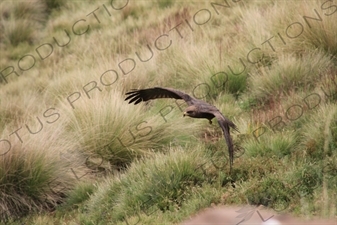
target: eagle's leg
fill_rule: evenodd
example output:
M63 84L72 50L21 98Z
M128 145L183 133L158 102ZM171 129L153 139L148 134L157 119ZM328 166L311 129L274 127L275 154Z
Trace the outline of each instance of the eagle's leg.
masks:
M212 120L210 118L209 120L209 124L212 124Z

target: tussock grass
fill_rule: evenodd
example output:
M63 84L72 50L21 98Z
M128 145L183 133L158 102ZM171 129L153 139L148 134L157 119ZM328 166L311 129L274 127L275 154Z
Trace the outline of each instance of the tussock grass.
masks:
M75 184L76 179L69 169L72 168L77 169L80 165L80 158L74 154L71 158L63 159L62 156L68 149L74 147L72 142L65 139L60 140L62 129L51 129L37 137L28 139L29 134L25 134L21 135L22 140L30 140L26 143L22 143L17 139L11 140L11 149L0 157L0 165L1 205L1 220L4 222L11 218L18 218L31 212L40 212L44 210L53 210L59 203L63 201L67 193Z
M324 162L326 158L329 158L335 155L336 145L337 136L335 131L336 123L337 110L336 105L327 104L321 107L312 115L308 119L307 117L308 122L302 127L303 131L302 143L304 152L303 151L304 156L312 158L314 160L319 160Z
M299 58L292 55L283 55L278 58L277 63L269 68L262 67L258 73L253 73L251 77L251 87L252 91L251 94L261 101L265 101L271 98L277 98L292 91L311 91L315 85L325 74L321 72L332 66L331 58L323 52L319 51L314 51L309 53L308 53Z
M324 4L318 2L310 1L305 4L301 4L299 8L301 15L318 19L318 21L308 18L306 23L303 17L302 20L303 25L307 25L304 30L302 35L292 43L291 44L290 48L297 48L294 46L302 46L303 49L308 48L317 49L321 49L328 53L332 55L336 55L337 51L337 26L334 20L334 16L331 10L329 1ZM315 14L317 11L321 18Z
M209 178L204 176L201 170L197 170L204 161L202 153L198 148L194 150L179 148L169 150L168 154L159 153L150 158L140 161L131 164L126 174L114 179L109 179L104 183L99 186L97 191L92 197L88 205L90 215L94 216L91 221L96 221L100 219L117 222L136 214L137 212L148 214L156 211L160 212L175 211L183 207L184 202L192 193L196 193L202 183ZM104 198L108 194L111 198Z
M256 205L263 205L272 208L277 211L282 211L287 208L288 208L291 201L292 196L293 195L289 194L294 192L277 178L275 177L265 177L267 178L262 178L262 180L258 182L258 184L254 186L247 190L245 194L248 200L249 204Z
M36 109L36 105L39 105L40 101L39 93L36 91L28 91L25 93L20 92L12 85L11 88L7 88L1 93L5 95L11 95L11 101L7 101L4 99L0 102L1 108L0 112L2 116L0 120L2 123L4 128L9 132L13 132L25 123L31 118L35 119L35 117L41 113L37 107Z
M199 125L182 118L182 113L176 111L170 112L172 106L161 104L153 109L149 106L145 107L141 105L137 106L127 104L124 100L125 97L116 91L112 91L96 95L91 99L87 99L85 103L81 104L72 110L68 105L64 106L67 111L66 117L69 122L67 128L69 133L74 135L81 145L82 152L89 156L94 155L102 157L117 167L130 163L133 159L143 155L149 154L169 144L178 145L193 139L194 130L198 129ZM179 129L179 135L175 132Z
M174 4L172 0L160 0L158 1L158 5L160 8L164 8L172 6Z
M322 175L323 177L322 171L319 164L315 163L303 163L303 165L299 166L296 170L296 171L292 174L291 179L295 180L292 182L297 182L298 184L295 188L296 193L300 196L303 196L312 195L317 187L322 186Z
M30 0L22 2L10 1L2 1L0 8L1 22L0 26L2 31L0 38L1 42L5 44L9 44L13 46L17 46L20 42L27 42L31 44L35 42L38 37L36 30L40 30L46 20L46 6L43 1L39 0Z
M293 7L289 7L286 2L278 1L271 3L264 3L269 7L261 7L256 4L249 6L249 10L241 10L242 18L243 23L248 35L248 40L256 46L261 47L264 54L271 57L279 55L283 52L296 52L299 54L306 51L308 49L312 50L319 49L329 54L336 55L336 25L334 22L334 15L329 1L324 3L312 1L305 3L301 1L293 3ZM271 45L264 43L268 40L270 40ZM244 18L250 18L248 21Z
M227 68L223 68L222 65L221 58L219 59L220 52L219 52L217 43L206 47L201 47L190 43L188 50L181 51L183 48L182 43L178 43L177 45L168 50L166 54L160 55L158 58L158 62L165 62L164 67L160 68L160 72L167 75L166 80L160 80L160 83L167 83L171 86L182 89L187 89L190 94L196 98L208 101L215 100L220 93L230 93L237 96L243 92L246 89L247 73L239 75L235 75ZM193 79L191 80L187 79L192 73ZM174 73L172 73L172 68L176 68ZM209 57L205 59L204 55L208 55ZM233 70L237 71L237 69L233 66Z
M91 195L96 191L97 187L96 185L90 182L86 181L82 182L79 182L72 190L68 192L68 197L60 207L59 205L60 211L60 213L65 213L69 212L69 210L75 209L80 207L80 205L90 198Z
M12 150L0 158L0 212L0 216L15 224L100 224L136 224L139 218L142 224L167 224L178 223L200 209L215 204L260 204L305 216L318 215L332 218L336 216L336 110L336 24L331 3L297 1L291 4L284 1L228 2L230 7L216 6L216 11L209 2L138 1L129 3L123 10L114 10L109 4L101 2L33 0L24 2L1 1L0 44L1 51L0 70L13 65L18 72L18 60L25 54L36 54L35 48L44 43L53 43L53 54L45 60L38 60L32 69L24 72L18 77L14 74L10 75L8 84L0 77L0 138L11 139ZM123 100L125 92L135 88L147 88L153 86L165 86L179 89L213 104L239 127L240 133L231 132L237 150L232 175L228 174L228 154L221 129L216 124L210 125L206 121L182 117L183 102L165 99L130 106ZM114 85L104 87L99 77L107 70L114 70L119 74ZM43 112L52 106L60 115L60 119L51 125L48 118L43 118ZM37 116L44 121L44 129L36 135L28 133L25 124L37 131ZM62 48L55 45L53 36L63 43L68 41L63 29L70 31L71 43ZM93 80L101 91L96 88L87 97L84 86ZM82 94L72 108L66 98L76 92ZM81 19L76 26L77 31L91 27L87 34L80 35L72 33L72 25ZM271 127L272 119L279 116L287 125ZM127 58L135 59L136 64L133 71L124 75L120 67L127 71L133 69L131 61L120 63ZM156 39L163 34L157 45L165 47L170 39L172 45L165 50L156 50ZM150 56L147 44L153 51L153 57L144 63L139 60L137 54L145 58ZM24 143L20 143L12 133L19 127ZM307 18L308 26L303 16L317 17L316 12L322 17L322 21ZM303 32L296 38L287 37L300 31L299 23L303 25ZM211 17L204 25L197 25L194 21L208 20L209 10ZM286 117L295 118L302 109L303 115L294 121ZM96 14L100 22L90 13L97 9ZM104 81L108 82L115 77L106 76ZM173 28L179 24L180 35ZM321 100L317 107L312 108L317 102L319 96ZM270 39L273 48L264 42ZM126 1L112 1L117 5ZM0 142L2 151L6 142ZM47 210L56 210L51 215ZM143 204L150 199L148 206Z
M257 140L253 138L248 140L243 144L246 154L255 157L255 156L274 157L283 157L290 154L296 150L298 138L294 132L282 132L274 133L270 130L268 134L262 134Z
M62 6L65 5L66 1L62 0L44 0L44 1L46 4L49 11L53 10L54 9L58 9Z

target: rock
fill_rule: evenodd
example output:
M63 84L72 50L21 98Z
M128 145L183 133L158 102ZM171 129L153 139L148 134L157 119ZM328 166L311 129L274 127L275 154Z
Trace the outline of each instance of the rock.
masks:
M281 214L271 210L260 207L250 206L246 206L230 207L223 206L210 208L203 210L189 219L180 224L183 225L287 225L337 225L337 220L335 219L326 220L322 219L314 219L306 220L294 217L289 215Z

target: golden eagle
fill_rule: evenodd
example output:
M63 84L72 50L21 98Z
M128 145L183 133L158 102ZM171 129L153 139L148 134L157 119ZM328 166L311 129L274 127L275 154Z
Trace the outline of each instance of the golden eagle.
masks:
M232 139L230 135L230 127L238 131L238 130L235 124L227 118L214 106L205 102L192 97L189 95L178 90L173 89L171 88L155 87L153 88L144 89L138 90L133 90L126 93L127 97L126 96L125 101L129 100L129 104L132 103L137 104L143 101L147 101L152 99L163 98L167 98L182 99L189 105L184 112L183 116L188 116L194 118L203 118L208 119L210 124L212 124L211 120L215 117L223 131L225 140L227 144L229 153L230 165L230 172L233 164L234 154L234 150L233 143Z

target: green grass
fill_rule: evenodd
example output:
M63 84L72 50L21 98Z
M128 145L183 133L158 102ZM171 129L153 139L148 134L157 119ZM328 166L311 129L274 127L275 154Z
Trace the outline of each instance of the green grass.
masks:
M33 0L29 1L1 1L0 6L0 73L0 141L0 155L0 221L12 224L115 224L136 223L140 220L142 224L177 224L204 208L214 205L262 204L270 208L304 217L316 216L326 218L336 218L337 112L336 106L337 94L336 26L332 3L296 1L293 5L284 1L264 2L229 2L230 7L212 6L209 2L131 1L121 10L113 9L110 3L87 1ZM222 132L214 119L211 126L208 121L181 117L186 104L181 101L163 99L132 106L124 101L125 93L131 89L154 86L173 87L213 104L239 127L240 133L232 132L236 151L233 172L229 174L228 155ZM42 61L35 50L44 43L50 43L53 47L52 55ZM29 61L19 61L27 53L37 58L32 69L21 71L18 65L25 67ZM67 46L61 48L53 41L54 36L61 44L69 41L63 30L69 31L71 39ZM78 36L71 31L74 24L79 19L75 31L83 31L89 26L89 32ZM39 130L38 116L44 127L36 134L30 133L27 126L32 130ZM211 14L210 20L201 26L194 22L208 19L208 9ZM152 56L147 44L154 54L148 61L142 63L137 54L144 58ZM303 25L303 32L296 38L289 38L300 31L299 23ZM20 76L8 73L11 69L3 70L11 65ZM111 1L115 7L122 6L126 1ZM81 96L71 105L67 99L74 99L77 95ZM90 13L98 8L96 15L100 22ZM172 44L165 50L156 49L167 45ZM11 150L2 155L8 147L11 142ZM272 47L265 43L270 37ZM87 93L94 83L98 86ZM316 11L323 21L308 18L318 18ZM103 85L114 80L110 86ZM177 24L180 34L174 28Z
M281 158L285 156L290 155L292 151L296 151L298 138L294 132L283 132L273 133L270 129L268 135L261 135L261 138L258 139L258 142L255 138L249 139L243 143L245 151L248 155L252 156L275 157L279 157Z
M201 158L197 152L193 152L189 154L183 154L183 149L176 151L170 151L169 156L158 154L152 158L143 162L136 163L129 168L127 174L108 183L108 187L102 186L98 188L99 195L93 196L92 201L88 203L89 210L95 217L97 221L102 218L101 214L104 213L106 217L116 222L130 216L135 215L136 212L158 210L163 212L168 211L174 211L180 208L185 198L187 198L194 186L199 186L207 178L203 176L202 171L195 170L199 165ZM106 191L113 197L110 199L105 199ZM96 211L99 206L102 210ZM128 212L133 213L128 216Z

